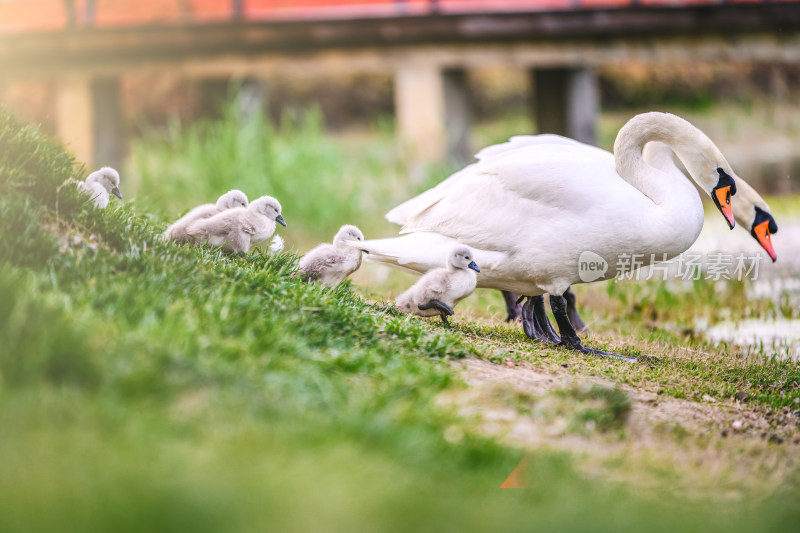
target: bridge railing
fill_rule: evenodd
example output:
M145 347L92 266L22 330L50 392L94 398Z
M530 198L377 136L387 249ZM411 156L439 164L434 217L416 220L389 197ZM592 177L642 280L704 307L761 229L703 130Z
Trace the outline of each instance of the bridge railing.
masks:
M0 0L0 33L40 31L56 31L79 28L236 22L351 19L456 14L581 10L634 7L717 5L721 3L764 3L769 0L506 0L501 2L489 0ZM798 1L794 0L770 0L775 1Z

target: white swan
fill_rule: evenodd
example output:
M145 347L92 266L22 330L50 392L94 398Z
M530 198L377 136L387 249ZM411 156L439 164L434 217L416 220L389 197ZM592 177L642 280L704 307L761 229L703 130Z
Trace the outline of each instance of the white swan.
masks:
M736 194L730 199L736 223L751 235L768 254L774 263L777 258L770 235L777 232L778 227L767 203L751 186L736 174L731 173L736 185ZM548 321L542 298L530 298L521 312L523 327L530 336L552 342L560 341ZM673 158L673 153L669 146L659 142L651 142L646 145L643 151L644 160L652 166L679 178L685 176L677 166ZM540 137L548 137L545 142L579 145L585 149L596 151L600 149L566 138L553 135L545 136L523 136L512 138L508 145L520 146L541 143ZM567 304L567 312L571 322L579 330L585 326L576 307L576 297L572 291L568 290L564 294ZM503 292L509 314L517 311L516 306L511 307L516 300L516 296L512 293ZM608 158L613 159L613 154L601 150Z
M615 145L613 162L600 150L592 151L561 144L536 145L508 151L465 168L452 179L417 197L405 214L404 237L367 241L355 244L371 254L368 258L419 273L426 272L440 264L456 242L470 246L482 270L476 286L511 291L530 296L549 293L562 336L562 345L585 351L566 316L562 295L571 284L581 283L578 265L582 252L592 251L609 265L601 279L613 278L624 266L624 254L637 254L646 265L652 260L674 257L687 249L696 239L703 225L703 206L691 182L648 165L642 155L643 146L652 141L661 141L674 150L698 185L712 197L730 225L734 225L729 198L736 191L729 163L704 133L683 119L670 114L648 113L634 117L620 130Z
M299 263L298 268L301 279L308 281L319 281L324 285L330 287L336 286L343 281L361 266L362 251L345 243L350 240L363 241L364 237L360 229L351 225L343 225L333 239L333 244L324 243L314 248L302 257Z
M738 193L731 200L735 220L754 237L775 262L776 257L769 234L777 232L777 225L766 202L750 185L736 175L732 173ZM507 142L482 149L475 157L480 163L510 151L530 146L555 144L575 147L608 160L613 165L614 154L569 138L551 134L536 135L522 135L513 137ZM522 314L523 326L529 336L557 343L560 339L550 325L541 296L530 298L525 308L520 311L515 293L503 291L508 314L507 321L512 321ZM428 198L441 192L458 180L459 176L471 170L472 165L445 180L432 189L392 209L386 216L389 221L402 225L406 223L408 217ZM649 165L680 178L684 176L675 164L672 151L667 145L659 142L650 142L643 148L643 158ZM564 294L570 321L579 331L586 328L576 307L576 297L569 288Z
M730 174L736 185L736 195L731 198L734 220L757 241L767 253L774 263L777 259L771 236L779 230L768 204L751 186L736 174ZM584 150L607 158L610 162L614 162L614 154L593 146L559 135L545 134L543 135L520 135L513 137L507 142L485 148L474 156L479 160L486 160L508 151L534 145L559 144L578 147ZM674 162L672 150L666 145L659 142L651 142L644 146L643 155L645 162L649 165L679 178L685 175ZM578 330L586 328L575 305L575 294L568 289L564 294L567 301L567 312L572 323ZM403 215L413 209L413 204L417 199L413 198L389 212L386 217L391 221L400 224L404 224ZM518 307L515 303L517 299L513 293L503 292L510 321L517 317ZM554 340L554 336L548 335L547 315L540 303L536 310L537 320L543 324L544 340ZM441 185L457 177L456 173L439 185ZM534 325L533 331L538 331Z
M246 253L252 245L270 238L273 234L277 223L286 227L286 223L281 214L281 205L275 198L268 196L263 196L250 203L247 208L240 207L226 210L209 218L197 220L190 224L185 232L194 244L209 244L213 246L222 246L223 250L233 253Z
M735 185L736 195L730 199L733 215L736 222L753 236L774 262L777 258L770 236L777 232L777 225L766 201L745 181L736 174L731 172ZM510 138L508 142L483 148L475 157L481 162L510 151L529 146L555 144L575 147L598 156L607 158L609 162L613 163L615 155L602 149L573 139L552 134L522 135ZM643 159L648 165L677 177L685 176L675 163L672 151L668 145L654 140L643 147ZM420 197L415 197L386 214L388 221L404 225L406 213L414 210L414 203ZM442 186L458 175L457 173L436 186Z
M444 324L449 327L447 316L453 315L453 307L473 292L477 284L476 273L481 270L472 258L472 253L468 247L459 245L451 250L447 261L446 266L432 270L423 275L415 284L397 298L396 305L400 311L412 313L425 317L440 316Z
M78 181L73 181L79 190L93 199L95 207L103 209L108 205L110 198L110 194L113 194L122 200L122 196L119 187L120 181L120 177L117 171L110 167L104 167L89 174L84 182Z
M248 199L244 192L237 190L231 190L220 196L215 204L203 204L194 208L168 227L163 235L165 240L171 240L177 242L181 242L190 240L186 232L189 225L193 222L200 219L209 218L226 210L238 207L248 207Z

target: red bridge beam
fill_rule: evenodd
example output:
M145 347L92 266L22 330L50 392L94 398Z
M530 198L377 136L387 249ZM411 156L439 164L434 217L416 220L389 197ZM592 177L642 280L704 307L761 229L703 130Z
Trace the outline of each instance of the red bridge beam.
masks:
M722 6L749 5L770 6L776 3L797 3L798 0L526 0L506 0L502 2L482 0L6 0L0 3L0 33L21 33L35 31L54 31L81 28L141 27L155 25L188 26L218 23L246 22L354 20L452 15L496 15L506 13L520 14L570 11L575 12L612 9L647 8L691 9L700 6L717 7Z
M0 36L0 63L4 77L50 69L108 66L112 68L155 59L165 61L195 58L266 53L291 53L363 47L394 47L411 45L468 44L550 41L562 39L590 39L632 36L698 35L746 33L770 31L786 33L800 30L800 3L776 2L767 4L731 4L674 8L631 8L611 10L588 10L536 13L425 16L374 19L368 22L361 20L270 22L233 22L197 25L97 28Z

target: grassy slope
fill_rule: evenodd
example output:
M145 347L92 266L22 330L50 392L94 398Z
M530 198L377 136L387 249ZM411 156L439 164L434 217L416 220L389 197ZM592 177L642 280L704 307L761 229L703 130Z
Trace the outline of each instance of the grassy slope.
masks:
M85 174L61 148L0 112L0 342L0 527L3 531L82 530L262 530L267 527L290 530L529 529L533 522L543 529L613 531L635 529L771 530L797 521L794 488L766 500L740 502L735 509L713 497L692 501L676 496L649 498L612 482L586 478L576 470L568 453L540 451L532 455L532 491L494 491L523 455L474 434L462 420L433 402L438 393L464 386L447 362L483 350L463 339L462 332L520 340L519 332L482 330L474 325L451 333L364 301L348 284L331 291L292 280L293 255L227 257L214 250L170 246L155 238L164 223L145 212L146 197L97 212L68 187L55 194L63 180ZM209 196L204 174L187 174L197 181L175 179L164 184L161 214L174 214L173 197L189 203ZM280 189L290 225L312 215L317 196ZM242 167L242 187L251 194L273 191ZM336 220L336 214L317 211L315 237ZM311 135L297 161L314 160L317 137ZM359 197L343 193L348 214L362 213ZM295 134L274 133L287 152L300 142ZM141 177L157 198L155 175L175 177L173 169ZM467 436L454 445L446 436L451 427L464 427ZM336 177L341 168L332 163L317 167L321 175ZM326 202L339 202L340 188L329 182ZM660 372L643 365L636 373L657 380ZM210 174L228 169L203 163ZM194 190L198 198L182 198L185 190ZM720 382L716 373L705 373L711 383ZM784 372L772 364L766 372ZM230 187L222 180L213 190Z

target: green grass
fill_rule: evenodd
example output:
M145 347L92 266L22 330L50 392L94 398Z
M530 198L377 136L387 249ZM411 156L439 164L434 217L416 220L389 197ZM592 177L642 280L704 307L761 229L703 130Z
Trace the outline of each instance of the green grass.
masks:
M62 147L0 110L0 437L0 531L178 531L527 530L594 531L647 530L762 531L792 527L799 520L796 486L785 487L764 498L744 499L735 506L711 493L699 499L675 494L642 494L620 482L587 476L569 451L538 449L529 456L530 491L495 491L524 455L480 434L469 421L436 401L438 395L465 387L450 363L469 356L500 357L466 334L523 345L520 331L469 323L450 331L397 314L390 306L368 302L348 283L332 290L302 283L292 276L297 257L289 254L229 257L214 249L174 246L157 238L167 220L192 204L236 186L254 196L268 192L282 199L287 219L306 238L329 235L329 224L366 221L383 207L363 208L371 193L341 187L341 173L352 167L390 180L373 186L390 196L392 180L403 173L396 153L381 167L382 148L365 146L360 151L367 163L357 167L323 136L314 114L296 126L273 130L265 124L208 124L175 131L138 155L143 168L136 201L96 210L70 186L56 192L65 179L86 175ZM578 388L564 398L579 405L578 420L615 431L623 422L630 400L617 388ZM571 356L570 361L618 376L630 366ZM669 374L664 366L639 366L631 380L656 381ZM697 370L697 380L716 388L735 372L711 373L708 365ZM449 427L461 428L464 437L453 443L447 436ZM548 353L527 343L528 359ZM764 377L771 380L779 367L769 363ZM320 178L318 186L291 181ZM667 475L661 482L666 491L674 479Z
M285 114L279 127L275 126L258 114L245 118L239 117L236 105L227 105L223 121L203 121L184 127L175 122L164 132L154 132L134 147L134 164L133 181L126 189L136 197L135 205L170 221L200 203L215 201L218 196L232 188L242 189L251 199L267 194L279 198L289 227L283 232L290 246L306 245L331 240L339 226L346 224L369 227L371 231L393 231L388 223L376 224L390 207L404 200L408 190L424 190L446 172L442 169L422 169L414 183L409 184L407 169L387 128L382 125L374 141L367 136L353 140L349 150L344 151L324 131L321 114L317 111Z

